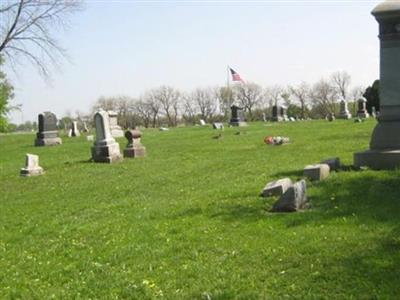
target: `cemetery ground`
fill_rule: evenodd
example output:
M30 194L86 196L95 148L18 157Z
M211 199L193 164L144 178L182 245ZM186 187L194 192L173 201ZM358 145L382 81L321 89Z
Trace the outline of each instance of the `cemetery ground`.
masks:
M162 132L155 129L144 129L142 141L147 150L147 157L126 160L112 165L88 162L92 142L87 142L85 136L70 138L63 136L63 145L50 147L33 147L34 134L0 136L0 298L44 299L48 298L149 299L157 298L176 299L276 299L284 298L321 299L395 299L400 293L400 230L399 171L346 170L332 173L324 182L308 183L308 196L312 206L309 210L296 213L269 213L275 199L258 197L267 182L287 176L295 180L300 178L305 165L318 162L322 159L338 156L344 165L351 166L354 152L366 150L376 121L370 119L363 123L339 120L334 122L312 121L281 123L251 123L247 128L227 128L223 131L213 130L209 127L185 127ZM18 170L24 165L25 153L38 154L45 174L37 177L21 178ZM290 136L291 144L279 146L264 145L263 138L268 135ZM119 138L121 150L125 147L126 139ZM220 132L223 138L215 138Z

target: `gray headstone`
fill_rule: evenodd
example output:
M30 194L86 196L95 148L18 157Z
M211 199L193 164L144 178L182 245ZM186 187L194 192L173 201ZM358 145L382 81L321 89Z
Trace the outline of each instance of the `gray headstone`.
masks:
M305 179L295 183L285 191L285 192L280 198L273 206L272 211L275 212L294 212L306 208L307 199L306 190L307 192L306 183Z
M339 118L342 119L351 119L352 116L348 109L348 105L346 101L343 98L340 102L340 109Z
M328 177L330 172L330 168L328 164L317 164L313 165L308 165L304 168L303 175L308 178L314 181L318 181L323 180Z
M243 126L247 126L247 124L244 120L243 115L243 108L240 107L236 105L232 105L231 108L231 113L230 126L239 126L239 127Z
M93 161L98 162L102 162L111 163L122 159L120 152L119 145L114 139L111 134L109 122L109 117L106 111L101 110L95 113L94 117L94 121L96 128L96 140L92 149L92 157Z
M124 133L120 126L118 124L118 115L116 112L112 111L107 111L107 112L109 116L109 122L111 135L115 138L122 137L124 136Z
M321 164L327 164L329 166L330 170L334 170L336 171L340 169L341 167L340 158L338 157L334 157L336 158L329 158L321 161Z
M39 156L31 154L26 154L25 168L21 168L20 173L21 176L35 176L43 174L43 168L39 166Z
M62 144L62 140L58 137L57 123L57 119L54 113L49 112L45 112L38 115L38 130L35 141L35 146L39 146L56 145Z
M373 131L370 143L370 149L363 152L354 153L354 165L357 167L367 166L373 169L394 169L400 167L400 83L400 16L400 1L384 1L376 6L372 12L373 15L379 24L380 54L380 74L379 91L380 103L378 123Z
M272 196L281 196L291 185L292 187L292 182L290 178L284 178L271 182L267 183L262 192L261 191L261 196L265 197Z
M219 122L214 122L213 124L213 128L216 129L220 130L224 129L224 124Z

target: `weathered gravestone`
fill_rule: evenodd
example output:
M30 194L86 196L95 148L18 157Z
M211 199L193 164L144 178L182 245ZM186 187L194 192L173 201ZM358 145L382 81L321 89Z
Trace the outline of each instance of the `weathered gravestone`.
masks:
M352 116L348 109L348 105L347 103L343 98L340 102L340 109L339 118L342 119L351 119L352 117Z
M23 168L21 168L20 173L21 176L35 176L43 174L43 168L39 166L39 156L31 154L26 154L26 158L25 167Z
M126 147L123 152L124 153L124 157L141 157L145 156L146 152L146 148L142 145L140 140L142 135L142 133L138 130L129 130L125 132L125 137L127 138L128 142L127 146Z
M62 144L62 139L58 136L57 123L57 119L54 113L49 112L45 112L38 115L38 130L35 141L35 146L39 146L56 145Z
M223 130L224 128L224 124L219 122L214 122L213 125L213 129Z
M306 183L305 179L295 183L285 191L285 192L275 204L273 205L272 212L294 212L306 208L307 200L306 189Z
M290 178L284 178L271 182L267 183L262 192L261 191L261 196L265 197L274 196L280 196L285 193L288 188L292 186L292 182Z
M308 165L304 168L303 173L304 177L306 177L314 181L318 181L323 180L328 177L330 172L330 168L328 164L316 164L314 165Z
M400 166L400 63L400 1L385 1L375 7L372 13L379 24L380 52L380 84L379 88L380 104L380 114L378 119L378 123L373 131L370 143L370 149L366 151L354 154L354 165L357 167L366 166L375 169L394 169Z
M358 107L357 116L359 118L369 118L369 113L367 111L366 104L367 102L366 98L362 97L361 98L357 100Z
M206 124L205 120L201 119L200 118L199 122L201 126L205 126Z
M95 113L94 117L94 121L96 129L96 140L93 147L91 148L92 156L93 161L100 162L111 163L122 159L120 152L119 145L114 139L111 134L109 122L109 114L105 111L102 110Z
M73 121L71 125L71 127L68 134L69 137L75 137L80 136L80 133L78 129L77 121Z
M282 117L284 121L288 121L289 119L287 113L287 107L285 106L280 106L281 114Z
M124 135L124 133L120 126L118 124L118 115L116 112L112 111L108 111L110 128L111 133L112 137L116 138L125 136Z
M274 105L272 108L272 116L271 120L274 121L278 122L283 121L283 118L281 114L281 110L279 106Z
M83 122L83 130L82 131L86 133L90 131L89 130L87 126L86 122Z
M230 125L233 126L247 126L247 124L244 120L243 115L243 109L236 105L232 105L231 108L231 114Z
M334 158L329 158L321 161L321 164L327 164L329 166L330 170L334 170L336 171L340 169L341 168L341 164L339 156Z

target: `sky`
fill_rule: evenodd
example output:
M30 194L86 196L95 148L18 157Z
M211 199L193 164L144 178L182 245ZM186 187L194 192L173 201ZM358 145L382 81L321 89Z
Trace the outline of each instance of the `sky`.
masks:
M370 12L380 1L217 1L110 1L90 1L85 1L84 10L73 15L70 19L70 27L66 32L58 31L55 36L68 53L69 61L64 61L59 70L54 70L50 81L43 79L33 67L27 64L19 67L16 74L6 65L5 70L15 89L15 97L11 104L22 104L22 112L12 112L9 119L15 123L37 120L37 115L44 111L52 111L59 117L79 111L87 113L99 97L125 96L138 97L147 90L162 85L170 85L185 91L200 87L226 85L228 65L238 72L244 80L257 83L263 86L298 84L304 81L312 83L329 76L332 72L345 70L352 76L352 86L368 86L379 77L379 54L378 25Z

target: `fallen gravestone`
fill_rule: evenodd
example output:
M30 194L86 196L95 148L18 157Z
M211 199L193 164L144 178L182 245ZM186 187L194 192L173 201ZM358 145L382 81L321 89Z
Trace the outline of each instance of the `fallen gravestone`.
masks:
M96 141L91 149L93 162L100 162L111 163L122 159L120 152L119 145L114 139L111 134L110 130L109 121L109 116L107 112L102 110L95 113L94 117L94 121L96 129Z
M213 129L223 130L224 128L224 124L219 122L214 122L213 125Z
M317 164L313 165L308 165L304 168L303 175L308 178L314 181L318 181L323 180L328 177L330 172L330 168L328 164Z
M123 152L125 158L126 157L141 157L145 156L146 152L146 148L142 145L140 139L141 139L142 133L138 130L129 130L125 132L125 137L127 138L128 142L128 143L126 147Z
M288 188L292 186L292 182L290 178L284 178L271 182L267 183L262 192L261 191L261 196L265 197L272 196L280 196L285 193Z
M321 161L321 164L327 164L329 166L330 170L334 170L336 171L340 169L341 167L340 158L338 157L334 157L336 158L332 158L326 159Z
M39 156L31 154L26 154L26 158L25 167L23 168L21 168L20 173L21 176L35 176L43 174L43 168L39 166Z
M58 136L57 123L57 119L54 113L49 112L45 112L38 115L38 130L35 141L35 146L39 146L56 145L62 144L62 139Z
M295 183L286 190L284 194L282 194L279 200L273 205L272 212L294 212L306 208L307 197L306 192L306 180L302 180Z
M160 127L159 130L162 131L168 131L169 129L170 128Z

